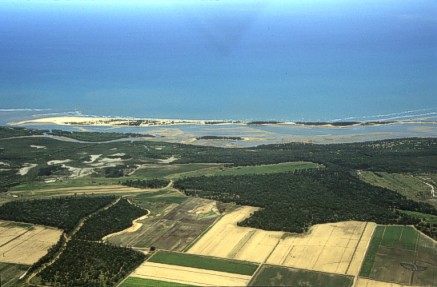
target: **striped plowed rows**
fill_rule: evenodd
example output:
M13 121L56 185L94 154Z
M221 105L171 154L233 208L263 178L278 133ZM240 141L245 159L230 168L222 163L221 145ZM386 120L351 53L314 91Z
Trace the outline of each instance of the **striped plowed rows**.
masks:
M48 249L58 241L62 233L60 230L53 228L35 225L26 224L25 227L21 227L13 223L5 221L0 221L0 262L31 265L38 261L43 256L46 254Z
M251 276L228 273L195 268L186 267L149 262L145 262L130 275L134 277L158 280L162 281L173 282L197 286L247 286Z
M375 226L373 223L359 222L354 221L314 225L308 234L296 235L285 234L284 232L274 232L238 227L237 223L246 218L257 209L253 207L244 206L226 215L218 222L190 249L188 253L244 260L248 261L306 269L340 274L357 275L362 262Z

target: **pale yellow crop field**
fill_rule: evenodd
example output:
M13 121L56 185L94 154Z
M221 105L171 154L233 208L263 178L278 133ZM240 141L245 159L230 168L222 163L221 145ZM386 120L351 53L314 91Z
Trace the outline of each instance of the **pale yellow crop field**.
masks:
M358 279L354 287L418 287L420 286L406 285L400 285L400 284L384 282L366 279L362 278L358 278Z
M188 251L188 253L227 258L232 258L255 262L263 262L270 254L282 236L284 232L271 232L249 228L240 227L236 225L259 208L244 206L226 215L218 222L193 246Z
M46 254L48 249L58 241L63 231L53 228L28 224L18 224L6 221L0 221L0 262L30 265L33 264Z
M290 236L283 238L267 261L267 263L272 264L298 268L342 274L357 275L371 236L376 225L372 223L350 221L344 222L322 224L313 226L308 234L297 236Z
M151 279L185 284L197 286L246 286L250 280L251 276L228 273L208 270L171 265L148 262L144 262L141 266L136 269L131 275L133 277Z
M236 224L249 216L258 208L244 206L226 215L218 222L197 242L189 249L187 253L236 259L269 264L341 274L357 275L359 271L376 224L352 221L314 225L307 234L294 235L282 232L274 232L240 227Z

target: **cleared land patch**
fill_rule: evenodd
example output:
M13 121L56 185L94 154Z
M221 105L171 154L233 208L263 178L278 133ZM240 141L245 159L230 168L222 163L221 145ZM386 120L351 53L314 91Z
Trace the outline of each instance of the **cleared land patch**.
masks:
M111 243L124 246L131 246L139 248L148 248L152 246L161 249L176 251L181 251L192 242L218 218L218 213L212 209L204 209L205 206L212 206L213 201L196 198L189 198L177 193L168 194L167 190L151 194L143 194L130 198L131 201L140 206L152 211L147 217L137 221L139 228L131 232L127 231L112 235L105 240ZM162 210L155 211L149 208L153 205L162 204L163 206ZM197 212L203 208L204 212Z
M165 264L174 265L197 268L217 271L240 274L245 275L251 275L255 272L259 265L251 263L233 260L223 259L216 258L183 253L179 253L163 251L159 251L150 258L148 262L160 263Z
M223 217L199 240L189 249L187 253L219 257L230 258L254 262L308 269L341 274L356 275L358 273L374 228L376 224L354 221L314 225L308 234L294 235L287 233L266 231L250 228L240 227L236 224L245 219L258 208L243 206Z
M184 284L199 286L247 286L251 276L230 273L194 268L148 262L145 262L132 273L131 276L136 277L164 281L174 282Z
M274 266L263 265L253 281L250 284L250 286L291 286L314 287L351 287L353 283L353 276L348 276L331 274L319 272Z
M62 231L58 229L35 225L4 221L0 221L0 262L7 263L30 265L36 262L47 253L47 250L58 241L62 233Z
M374 280L407 285L433 286L437 286L437 242L422 234L412 227L408 226L378 226L372 238L364 263L360 272L360 276Z

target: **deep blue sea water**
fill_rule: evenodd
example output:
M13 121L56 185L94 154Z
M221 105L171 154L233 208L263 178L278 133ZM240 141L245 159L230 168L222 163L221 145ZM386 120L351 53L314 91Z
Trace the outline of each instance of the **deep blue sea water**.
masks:
M303 1L242 1L238 0L200 1L77 1L19 1L1 0L0 8L0 109L41 108L56 112L77 111L89 115L127 116L157 118L260 120L303 120L307 121L374 118L378 115L396 114L411 111L420 114L437 113L437 0Z

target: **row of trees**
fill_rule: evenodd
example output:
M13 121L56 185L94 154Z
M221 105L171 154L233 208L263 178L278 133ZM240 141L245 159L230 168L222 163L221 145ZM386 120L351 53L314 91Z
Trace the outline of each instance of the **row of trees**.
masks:
M170 182L169 180L163 179L152 179L148 180L131 180L123 181L122 184L123 185L131 187L140 188L163 188L167 186Z

